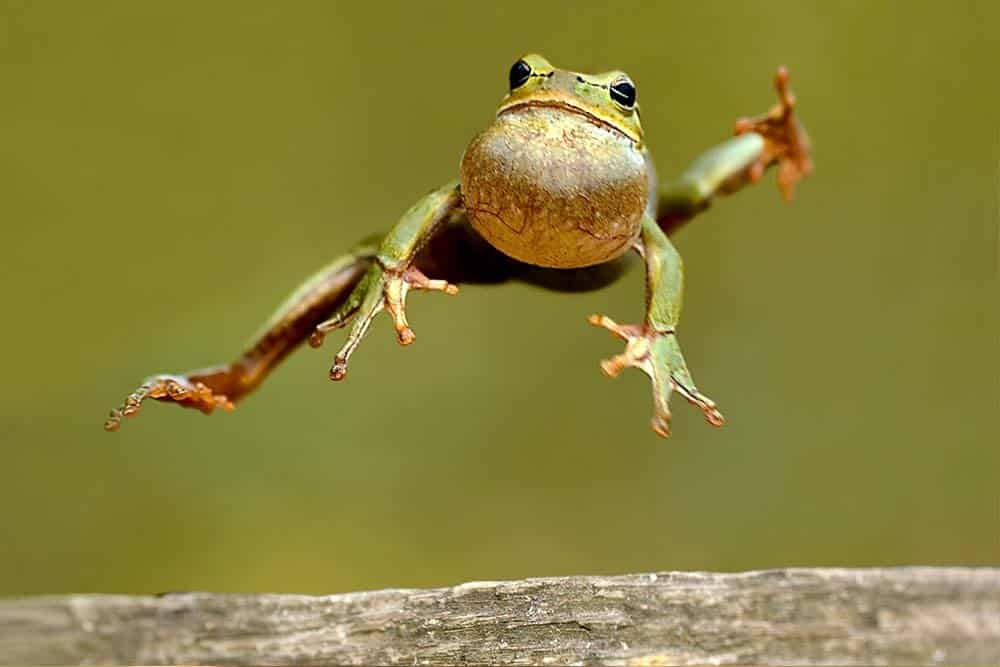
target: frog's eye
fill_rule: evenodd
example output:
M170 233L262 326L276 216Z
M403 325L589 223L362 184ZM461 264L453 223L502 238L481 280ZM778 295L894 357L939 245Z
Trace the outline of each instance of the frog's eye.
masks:
M509 72L509 80L510 90L513 90L525 84L531 76L532 70L530 65L522 59L514 63Z
M622 78L613 82L609 87L609 92L611 97L617 104L626 109L631 109L635 106L636 100L636 90L634 84L627 78Z

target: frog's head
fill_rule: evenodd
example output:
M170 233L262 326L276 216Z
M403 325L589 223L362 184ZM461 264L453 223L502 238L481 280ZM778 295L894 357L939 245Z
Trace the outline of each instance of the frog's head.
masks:
M514 63L509 72L510 91L503 101L498 111L498 116L510 110L531 106L547 107L560 109L583 116L590 121L618 131L639 145L643 143L635 86L628 75L620 71L612 71L594 75L579 73L556 68L543 57L536 54L527 54Z

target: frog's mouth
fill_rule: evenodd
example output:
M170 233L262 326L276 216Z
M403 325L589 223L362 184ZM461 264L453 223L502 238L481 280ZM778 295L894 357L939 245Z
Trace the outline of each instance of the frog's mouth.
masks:
M620 127L581 107L564 100L548 99L530 99L512 103L504 106L499 109L497 116L513 111L529 108L548 108L557 109L575 114L598 126L614 132L632 142L637 144L637 139L629 134Z

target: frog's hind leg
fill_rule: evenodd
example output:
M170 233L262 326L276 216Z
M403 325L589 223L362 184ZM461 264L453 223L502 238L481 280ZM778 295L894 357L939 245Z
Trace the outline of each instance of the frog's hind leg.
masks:
M314 275L290 295L261 329L244 352L233 362L220 366L179 374L156 375L149 378L135 391L127 397L122 406L112 411L104 426L107 431L118 430L123 418L136 416L146 399L171 402L209 414L217 408L232 410L237 402L254 390L279 363L302 342L313 334L316 326L341 305L373 264L378 244L377 237L363 242L349 253L335 260Z
M669 399L675 390L690 402L702 410L707 421L714 426L721 426L725 420L713 401L698 391L688 369L678 342L676 329L680 315L683 285L683 271L680 255L652 217L644 216L641 238L636 243L636 249L644 258L646 266L646 318L641 325L620 325L606 316L592 315L589 321L594 325L607 329L626 343L624 352L602 362L601 367L606 375L614 377L627 367L638 368L648 375L652 383L654 410L652 428L659 436L666 437L670 434L671 413L669 407Z
M291 295L263 327L245 353L230 364L183 374L152 376L130 395L121 407L113 411L104 428L117 431L123 418L135 416L146 399L170 402L209 413L217 408L232 409L235 403L254 390L283 358L305 340L319 348L328 332L354 321L353 328L330 373L335 380L343 377L348 359L368 329L375 315L385 308L394 309L394 321L400 343L413 342L402 308L407 289L429 289L454 293L454 283L499 284L514 278L519 264L498 252L471 228L459 203L457 185L451 184L426 196L408 212L389 235L370 238L314 275Z

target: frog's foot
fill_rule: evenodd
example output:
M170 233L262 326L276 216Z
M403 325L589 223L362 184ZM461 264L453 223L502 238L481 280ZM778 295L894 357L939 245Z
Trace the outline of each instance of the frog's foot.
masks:
M136 416L140 410L144 401L150 399L176 403L184 407L197 409L206 414L211 414L217 407L229 411L233 410L235 406L226 395L217 393L195 376L173 375L162 375L149 378L142 385L126 398L121 407L112 411L104 425L106 431L117 431L120 427L123 418L130 418Z
M687 368L674 331L658 331L648 325L619 325L607 316L593 315L588 319L591 324L606 329L626 342L624 353L602 361L601 366L603 372L610 377L616 377L624 368L635 367L642 371L651 379L653 387L654 414L651 423L653 430L662 437L669 437L671 413L668 405L671 394L675 390L691 403L701 409L707 421L714 426L722 426L725 420L712 400L698 392Z
M331 318L317 326L308 341L313 348L321 346L326 334L344 326L356 315L354 324L346 342L336 356L330 371L330 379L337 381L342 380L346 375L349 359L370 327L376 315L384 309L388 311L392 318L398 341L401 345L410 345L415 339L415 334L408 324L405 311L406 297L411 289L443 292L450 295L458 294L458 287L444 280L430 279L416 267L410 266L400 270L385 268L376 263L344 303Z
M735 125L735 135L753 132L760 134L765 139L765 146L757 162L751 166L749 173L751 182L758 180L768 166L778 162L778 186L785 200L791 200L795 183L812 172L813 167L810 141L795 112L796 99L789 87L789 75L786 67L779 67L774 81L779 101L766 114L752 118L740 118Z

